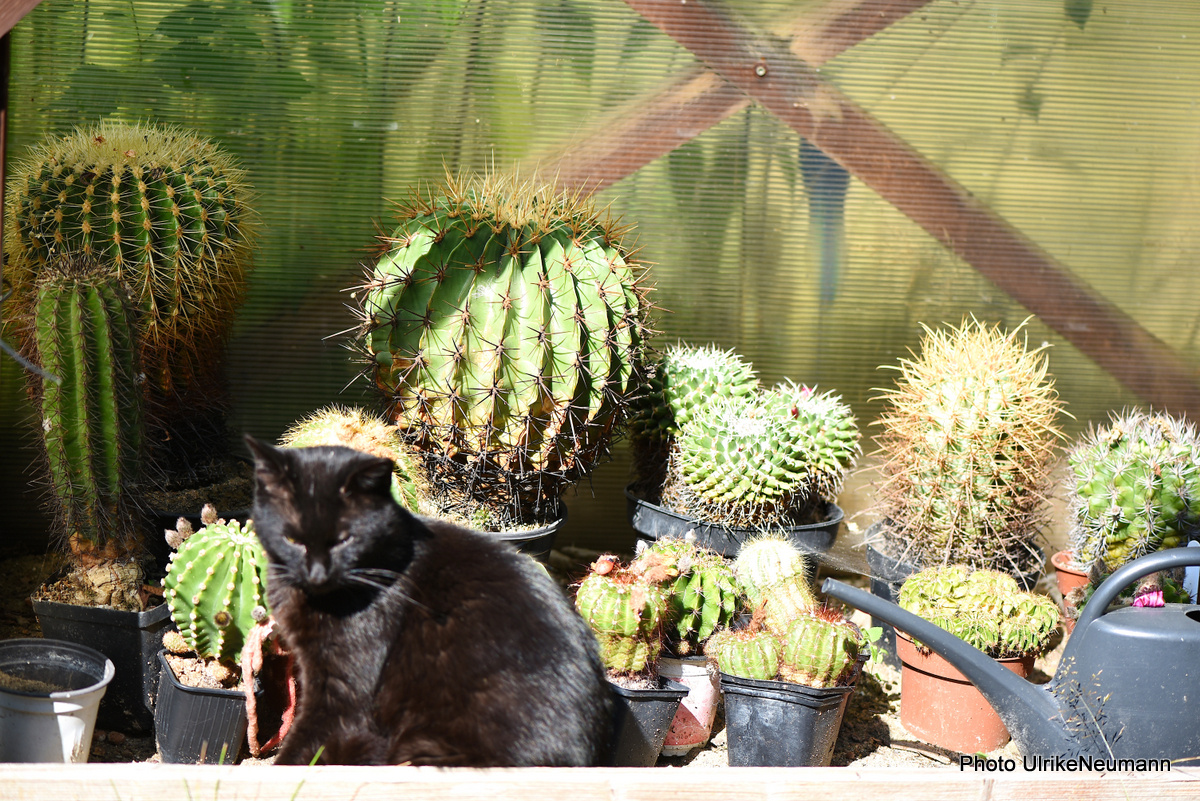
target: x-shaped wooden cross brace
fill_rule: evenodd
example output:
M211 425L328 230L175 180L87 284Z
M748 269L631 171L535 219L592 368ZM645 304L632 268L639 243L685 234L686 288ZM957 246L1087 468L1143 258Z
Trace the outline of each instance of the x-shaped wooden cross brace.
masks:
M697 135L754 100L758 102L1042 320L1137 395L1157 407L1200 418L1200 393L1195 368L891 131L814 70L821 63L926 4L928 0L834 0L799 22L791 43L750 29L705 0L624 0L633 9L705 63L677 79L635 113L547 165L568 186L596 189L609 185Z

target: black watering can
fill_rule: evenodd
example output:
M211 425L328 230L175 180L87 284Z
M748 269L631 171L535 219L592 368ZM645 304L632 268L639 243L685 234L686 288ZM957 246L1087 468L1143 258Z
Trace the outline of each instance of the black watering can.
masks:
M1115 571L1096 591L1080 615L1052 681L1042 687L1022 679L959 638L885 600L830 578L823 583L822 592L888 623L927 645L973 682L1000 717L1023 756L1101 759L1167 759L1186 764L1200 764L1200 605L1171 603L1161 608L1123 608L1105 611L1125 587L1151 573L1200 564L1200 548L1175 548L1144 556Z

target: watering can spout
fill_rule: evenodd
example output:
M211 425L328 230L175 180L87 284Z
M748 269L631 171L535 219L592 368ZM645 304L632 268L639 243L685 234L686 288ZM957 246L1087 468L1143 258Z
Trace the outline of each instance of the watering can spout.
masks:
M972 681L1002 720L1021 753L1027 755L1072 755L1080 753L1081 745L1064 727L1059 705L1055 698L1037 686L1008 671L987 655L950 633L892 603L833 579L825 579L822 592L890 624L926 645Z

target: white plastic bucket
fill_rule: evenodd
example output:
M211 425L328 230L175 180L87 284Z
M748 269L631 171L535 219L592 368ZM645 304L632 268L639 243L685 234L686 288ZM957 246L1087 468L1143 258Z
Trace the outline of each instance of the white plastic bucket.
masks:
M113 662L94 649L64 641L29 638L0 641L0 762L84 762L88 760L99 703L115 673Z

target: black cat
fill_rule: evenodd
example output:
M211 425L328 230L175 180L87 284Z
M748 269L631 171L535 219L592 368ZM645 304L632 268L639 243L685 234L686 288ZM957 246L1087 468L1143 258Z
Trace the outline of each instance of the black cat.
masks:
M611 698L593 637L560 589L532 559L480 533L411 515L390 497L392 462L343 447L278 449L246 437L256 457L255 528L269 557L268 600L285 644L296 656L301 697L297 717L279 752L277 763L420 764L472 766L595 765L603 762L609 739Z

